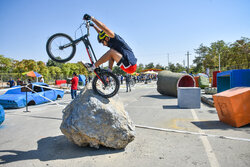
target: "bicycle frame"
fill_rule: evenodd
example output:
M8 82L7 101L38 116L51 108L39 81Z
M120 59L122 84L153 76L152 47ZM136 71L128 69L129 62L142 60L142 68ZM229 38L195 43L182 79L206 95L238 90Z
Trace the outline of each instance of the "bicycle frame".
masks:
M72 45L75 45L82 41L84 44L86 48L89 58L91 62L91 64L94 64L94 60L97 61L97 58L96 57L93 49L88 38L88 35L87 34L83 36L78 39L77 39L74 41L73 41ZM93 60L93 55L94 57L94 59Z
M84 44L90 60L91 64L95 64L93 63L97 61L97 59L95 55L94 51L88 37L89 35L89 28L90 24L88 21L86 24L87 32L88 33L83 36L79 38L74 41L73 41L72 45L76 45L80 42L82 41ZM96 75L101 81L104 84L105 88L108 84L107 83L100 73L101 73L101 70L94 70L94 72ZM93 58L94 56L94 60Z

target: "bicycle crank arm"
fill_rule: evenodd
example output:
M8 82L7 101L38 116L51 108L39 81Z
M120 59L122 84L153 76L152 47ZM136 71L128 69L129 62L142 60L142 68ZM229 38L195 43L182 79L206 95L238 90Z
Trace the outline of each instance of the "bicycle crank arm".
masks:
M105 87L109 86L108 85L104 78L103 77L101 70L102 69L98 69L98 68L94 71L97 77L98 77Z

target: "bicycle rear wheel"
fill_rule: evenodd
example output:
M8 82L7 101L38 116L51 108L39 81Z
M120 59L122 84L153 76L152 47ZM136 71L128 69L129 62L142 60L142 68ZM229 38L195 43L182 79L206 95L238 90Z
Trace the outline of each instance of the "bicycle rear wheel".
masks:
M98 74L100 78L99 79L96 75L94 78L92 83L92 87L95 93L96 93L102 96L102 97L109 98L114 96L118 92L120 85L118 78L112 73L108 71L104 70L103 70ZM106 83L106 87L105 85L100 79L101 77Z
M52 35L48 40L46 44L46 49L47 53L51 59L57 62L63 63L68 61L72 59L74 56L76 51L76 47L71 37L66 34L61 33L57 33L57 34Z

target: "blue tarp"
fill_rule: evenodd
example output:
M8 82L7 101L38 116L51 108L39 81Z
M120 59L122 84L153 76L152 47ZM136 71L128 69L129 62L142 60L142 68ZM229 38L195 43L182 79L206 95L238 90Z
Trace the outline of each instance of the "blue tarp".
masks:
M0 104L0 126L2 124L5 119L5 113L3 108Z
M37 76L35 77L42 77L42 75L36 72L33 73Z
M83 82L83 86L85 86L86 82L85 84L86 80L85 82L86 78L85 75L78 75L80 83L81 82Z

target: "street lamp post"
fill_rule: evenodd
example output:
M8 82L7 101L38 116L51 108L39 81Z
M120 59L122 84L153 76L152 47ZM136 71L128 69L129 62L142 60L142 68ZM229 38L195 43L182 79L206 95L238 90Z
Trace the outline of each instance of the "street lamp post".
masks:
M220 67L220 49L218 47L218 51L219 61L219 72L221 68Z
M219 54L219 72L220 70L220 52Z
M1 63L0 62L1 72L1 76L2 88L3 86L3 77L2 79L3 71L3 67L6 65Z

